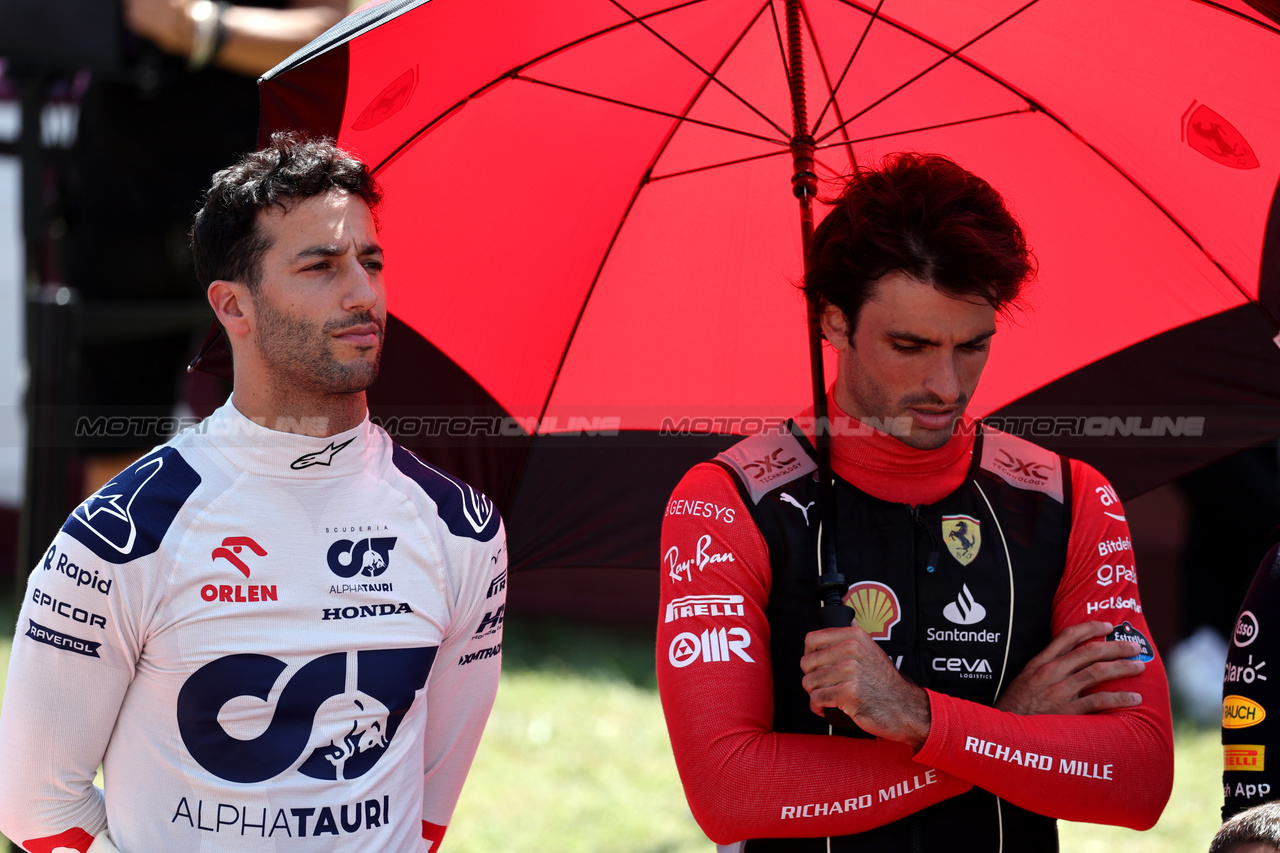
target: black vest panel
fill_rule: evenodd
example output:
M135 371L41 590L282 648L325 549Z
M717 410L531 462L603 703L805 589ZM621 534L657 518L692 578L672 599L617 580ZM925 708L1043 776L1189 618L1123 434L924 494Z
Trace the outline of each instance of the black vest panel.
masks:
M985 428L975 438L973 461L962 486L935 504L913 506L880 500L835 477L834 541L839 569L851 586L844 600L902 673L919 686L989 706L1051 638L1052 603L1065 568L1071 517L1069 461L1023 440ZM754 435L717 457L716 462L729 470L769 550L773 582L768 605L774 690L775 732L870 737L858 728L830 730L823 719L810 711L799 665L806 634L821 627L817 594L816 467L808 441L793 426L791 435ZM864 833L830 839L832 853L924 850L1057 851L1056 821L1017 807L977 788L898 821ZM747 853L828 851L826 839L754 839L746 844ZM880 801L879 791L856 792Z
M1222 813L1224 821L1249 808L1275 799L1280 793L1280 748L1280 678L1268 674L1267 661L1280 658L1280 623L1275 618L1280 592L1280 544L1273 545L1260 564L1243 602L1234 627L1224 670L1222 723L1224 803Z

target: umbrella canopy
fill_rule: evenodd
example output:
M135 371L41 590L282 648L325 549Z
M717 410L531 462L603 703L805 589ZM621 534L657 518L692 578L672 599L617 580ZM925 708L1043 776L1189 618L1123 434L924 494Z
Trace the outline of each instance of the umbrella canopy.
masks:
M1267 3L1185 0L801 0L798 55L789 50L783 0L389 0L367 5L262 79L262 134L289 127L329 135L368 162L387 192L381 218L394 327L371 404L398 439L486 489L507 512L516 566L654 565L662 501L687 465L810 402L798 205L792 194L793 83L803 56L806 127L815 142L820 195L854 167L899 149L945 153L1001 191L1024 224L1041 266L1025 310L1003 323L970 413L1095 464L1128 496L1231 451L1279 434L1280 214L1273 214L1280 163L1280 32Z

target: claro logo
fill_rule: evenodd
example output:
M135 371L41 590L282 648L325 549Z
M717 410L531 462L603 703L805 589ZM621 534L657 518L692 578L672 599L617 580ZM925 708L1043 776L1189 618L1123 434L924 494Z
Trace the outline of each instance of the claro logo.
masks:
M177 698L177 717L180 735L192 758L207 771L224 780L243 784L267 781L293 768L304 775L322 780L346 780L360 777L375 765L389 747L403 717L426 682L437 651L436 647L338 652L315 658L295 671L277 691L277 683L290 666L284 661L264 654L237 654L214 660L194 672L183 685Z

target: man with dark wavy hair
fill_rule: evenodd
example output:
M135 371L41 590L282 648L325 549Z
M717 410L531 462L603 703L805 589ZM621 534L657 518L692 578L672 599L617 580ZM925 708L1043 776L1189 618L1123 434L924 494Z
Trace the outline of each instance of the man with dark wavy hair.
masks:
M502 522L488 499L397 445L368 419L365 392L377 375L387 314L383 253L373 212L380 194L364 165L329 141L277 134L270 145L216 174L192 231L196 267L233 352L234 395L210 418L145 456L75 509L31 576L14 643L0 725L0 830L33 851L277 850L432 852L443 837L495 695L500 665L507 557ZM101 763L107 791L92 785Z
M997 316L1013 309L1035 265L1021 228L993 187L945 157L902 153L854 174L813 236L805 286L820 302L824 335L839 357L831 390L833 500L819 529L812 411L794 420L785 434L757 434L689 472L673 493L664 522L658 677L675 755L693 814L724 851L1057 850L1056 818L1149 828L1163 809L1172 785L1172 739L1167 684L1141 612L1128 528L1115 493L1097 471L1016 437L983 427L964 415L997 337ZM820 628L817 553L832 544L856 623L850 628Z

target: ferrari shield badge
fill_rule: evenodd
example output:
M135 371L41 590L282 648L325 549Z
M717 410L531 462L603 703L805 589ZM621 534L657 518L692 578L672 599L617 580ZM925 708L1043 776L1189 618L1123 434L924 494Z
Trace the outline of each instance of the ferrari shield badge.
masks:
M968 565L978 555L981 545L980 521L970 516L964 515L951 515L942 517L942 532L944 540L950 552L957 561L963 565Z

